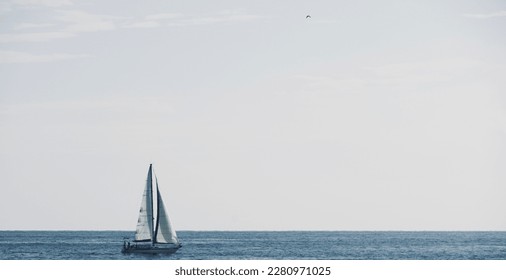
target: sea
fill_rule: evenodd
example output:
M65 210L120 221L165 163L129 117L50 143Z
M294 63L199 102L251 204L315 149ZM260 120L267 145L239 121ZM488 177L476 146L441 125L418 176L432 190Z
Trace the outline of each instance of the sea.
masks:
M0 260L133 260L156 259L189 260L506 260L506 231L470 232L408 231L178 231L178 235L183 245L176 253L169 255L154 255L122 254L121 250L124 238L132 238L135 233L127 231L0 231Z

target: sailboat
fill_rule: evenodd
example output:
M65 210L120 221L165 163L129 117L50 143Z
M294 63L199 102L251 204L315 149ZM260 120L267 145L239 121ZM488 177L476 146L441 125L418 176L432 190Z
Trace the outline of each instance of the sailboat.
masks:
M158 186L158 181L153 169L152 163L150 164L147 176L146 186L143 193L139 215L136 229L135 238L132 243L128 239L124 240L122 253L137 253L160 254L168 254L176 252L181 246L174 228L171 223L166 211Z

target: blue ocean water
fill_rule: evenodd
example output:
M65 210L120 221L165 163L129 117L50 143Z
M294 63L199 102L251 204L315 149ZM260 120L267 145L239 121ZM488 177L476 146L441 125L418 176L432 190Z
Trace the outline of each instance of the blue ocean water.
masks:
M180 231L177 233L184 246L173 255L124 255L120 253L124 237L132 237L134 232L120 231L0 231L0 259L37 260L99 260L128 259L171 259L194 260L245 259L271 259L286 260L290 259L357 260L383 260L387 259L400 260L410 259L419 260L448 260L452 259L463 260L488 260L497 259L506 260L506 232L432 232L324 231Z

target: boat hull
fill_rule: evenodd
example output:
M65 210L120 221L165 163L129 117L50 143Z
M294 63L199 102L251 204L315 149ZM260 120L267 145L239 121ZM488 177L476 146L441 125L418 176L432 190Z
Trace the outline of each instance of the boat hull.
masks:
M172 254L176 252L181 246L180 244L174 245L176 244L164 245L166 246L162 245L154 244L156 245L132 244L133 245L128 244L124 244L123 248L122 249L122 253L127 254L135 253L142 254Z

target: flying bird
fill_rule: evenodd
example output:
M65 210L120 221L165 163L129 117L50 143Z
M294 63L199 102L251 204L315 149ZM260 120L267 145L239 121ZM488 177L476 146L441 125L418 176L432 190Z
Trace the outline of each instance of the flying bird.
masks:
M306 17L307 20L307 18L311 18L310 14L309 16L308 14Z

